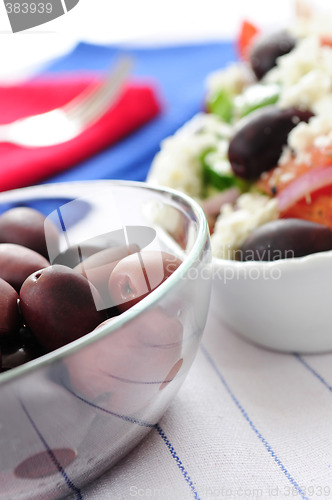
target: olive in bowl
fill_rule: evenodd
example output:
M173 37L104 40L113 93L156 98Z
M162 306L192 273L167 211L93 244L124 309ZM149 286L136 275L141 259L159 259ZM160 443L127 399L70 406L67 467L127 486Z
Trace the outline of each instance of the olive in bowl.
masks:
M2 494L7 497L31 498L36 494L50 499L75 493L84 484L103 473L134 447L156 424L183 382L195 357L205 324L210 300L212 267L209 234L205 216L198 204L186 196L167 189L152 188L143 183L96 181L30 187L0 194L0 208L11 206L32 206L41 210L45 206L46 219L51 220L59 235L58 246L48 254L48 265L32 273L18 291L11 292L14 298L21 293L20 318L32 327L23 331L14 324L13 350L18 339L27 345L36 335L36 351L39 357L19 366L12 367L24 352L23 348L15 357L9 347L4 353L8 368L0 374L2 441L0 460L3 482ZM94 292L88 276L99 276L96 262L83 266L91 256L91 241L101 253L110 242L119 248L125 243L127 255L149 252L172 255L179 264L147 295L143 295L137 303L123 311L108 293L108 286ZM162 207L175 213L181 231L168 232L156 222L154 215ZM70 305L74 291L93 298L95 310L90 324L91 299ZM60 323L68 343L58 348L53 328ZM118 256L121 263L123 251L119 250L113 254L114 261L106 267L101 259L101 268L110 278ZM61 289L61 300L56 302L50 289ZM38 287L31 319L28 312L34 292ZM82 327L88 328L86 334L69 335ZM68 248L72 268L68 269L66 258ZM58 471L65 470L69 481ZM44 338L52 339L51 344L45 344ZM72 256L76 251L80 265ZM81 210L83 199L85 210Z

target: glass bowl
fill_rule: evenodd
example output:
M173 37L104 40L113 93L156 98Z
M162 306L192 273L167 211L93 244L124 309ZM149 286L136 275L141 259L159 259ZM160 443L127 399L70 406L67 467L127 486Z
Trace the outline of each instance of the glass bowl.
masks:
M78 340L16 368L0 374L0 471L1 478L0 499L50 499L73 494L80 499L80 487L103 473L134 447L157 423L184 380L196 354L206 320L210 297L212 268L209 235L205 217L200 207L188 197L167 189L153 188L142 183L109 181L91 181L71 183L40 185L0 194L0 212L14 206L31 206L54 218L61 213L65 221L59 251L64 252L68 243L75 244L98 237L102 234L130 235L131 243L136 233L128 228L150 228L141 234L140 248L166 251L182 259L182 263L165 282L134 306ZM54 251L49 260L54 263L58 257Z

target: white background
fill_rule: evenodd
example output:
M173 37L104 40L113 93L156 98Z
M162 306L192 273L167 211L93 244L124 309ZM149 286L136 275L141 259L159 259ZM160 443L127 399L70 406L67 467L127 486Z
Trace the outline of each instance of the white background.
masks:
M0 2L0 79L5 80L15 79L36 65L70 49L79 39L100 43L125 43L154 44L201 40L215 40L234 37L238 30L241 19L246 18L258 24L267 27L284 24L291 18L293 5L293 0L112 0L80 0L79 5L62 17L36 28L19 33L12 34L3 2Z

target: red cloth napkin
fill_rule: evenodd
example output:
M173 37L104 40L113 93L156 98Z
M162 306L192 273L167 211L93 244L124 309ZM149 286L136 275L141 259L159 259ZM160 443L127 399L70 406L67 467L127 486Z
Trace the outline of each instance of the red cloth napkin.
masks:
M126 86L116 102L99 121L92 125L79 136L65 143L56 146L37 148L28 148L6 143L0 143L0 191L12 189L34 184L60 172L76 164L93 155L124 137L157 115L161 109L153 88L147 85L133 83ZM48 111L63 105L80 93L88 85L97 78L84 76L79 78L67 77L52 79L40 79L19 85L0 87L0 123L7 123L23 117Z

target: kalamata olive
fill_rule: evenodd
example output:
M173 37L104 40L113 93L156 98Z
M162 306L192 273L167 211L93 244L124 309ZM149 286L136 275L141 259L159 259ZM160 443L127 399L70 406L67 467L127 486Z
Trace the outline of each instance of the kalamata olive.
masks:
M26 279L21 288L20 295L20 305L25 322L42 346L48 351L55 349L77 339L93 330L96 326L107 318L105 311L97 311L94 298L99 293L94 289L94 297L91 290L93 286L86 278L66 266L58 265L53 265L34 273Z
M37 342L36 339L31 331L27 326L24 325L19 329L18 336L19 341L22 345L33 344Z
M139 247L136 245L131 245L127 246L110 248L103 250L90 256L73 269L84 276L95 286L102 298L107 307L114 305L109 296L109 290L108 285L110 276L113 270L120 260L134 253L139 251Z
M17 293L11 285L4 280L0 278L0 338L9 335L14 334L18 331L20 324L20 317L19 310L17 302L19 297Z
M181 260L173 255L165 252L151 251L146 251L131 255L121 260L115 267L109 279L109 292L115 306L123 311L133 306L168 278L181 264Z
M229 144L228 157L234 174L245 179L252 180L257 179L262 172L267 171L276 166L281 154L283 146L287 143L287 138L290 131L301 121L308 122L309 118L313 116L310 111L292 108L281 109L275 106L269 106L257 110L249 115L241 121Z
M92 255L105 249L105 247L99 247L91 245L78 245L76 246L71 246L65 251L59 254L53 259L52 264L64 265L68 267L73 268L79 265L81 261L86 259Z
M105 233L81 242L78 245L72 246L52 259L52 264L61 264L73 268L79 265L82 261L95 254L104 250L129 247L132 248L135 246L135 250L129 251L128 254L143 248L151 243L154 239L156 235L155 229L147 226L125 226L121 229Z
M38 343L33 340L22 342L18 336L18 339L14 341L2 346L2 363L1 365L2 371L6 371L10 369L14 368L34 359L40 356L44 353Z
M271 69L276 65L277 58L290 52L295 46L296 41L290 32L284 30L257 37L251 49L249 56L249 60L252 68L258 80L259 80Z
M247 261L251 260L264 261L270 261L287 258L299 257L319 252L330 250L332 246L332 233L329 227L309 221L297 219L280 219L265 224L255 229L245 241L237 255L240 260Z
M117 231L103 234L84 241L79 244L68 247L66 250L60 253L52 260L52 264L58 264L73 268L78 265L84 260L98 252L106 249L124 245L126 244L125 237L123 234L123 242L114 241L112 238L113 232L120 240L119 232Z
M27 207L16 207L3 213L0 217L0 243L13 243L27 247L35 251L48 258L48 254L45 233L45 216L37 210ZM50 220L47 220L46 227L48 243L56 249L59 245L59 235L57 229Z
M20 245L8 243L0 243L0 277L6 281L18 291L19 291L23 282L29 275L38 270L49 266L49 262L40 254L26 247Z

